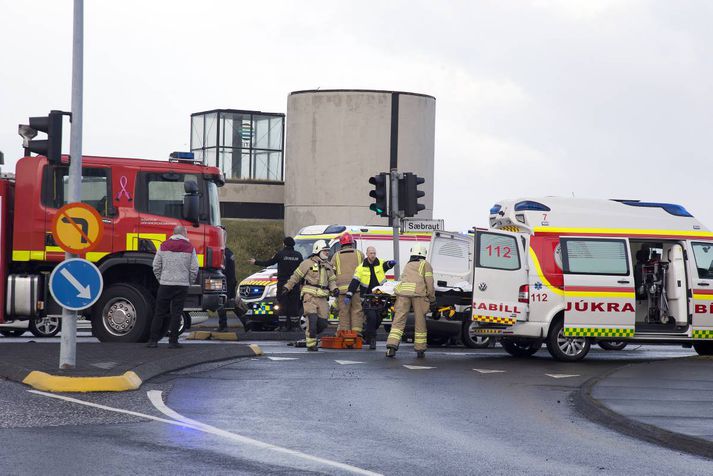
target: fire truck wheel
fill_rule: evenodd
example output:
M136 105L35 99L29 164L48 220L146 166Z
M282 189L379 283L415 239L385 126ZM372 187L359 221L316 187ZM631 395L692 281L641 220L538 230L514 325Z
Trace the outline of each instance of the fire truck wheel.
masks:
M60 318L47 316L43 318L29 321L29 331L36 337L52 337L58 334L61 328L61 323Z
M503 340L501 343L502 347L511 355L515 357L521 358L532 357L542 346L542 341L532 341L510 340Z
M626 341L600 341L596 343L604 350L617 351L623 350L628 344Z
M570 337L564 335L564 324L563 319L558 319L551 325L546 342L548 351L556 360L568 362L578 361L584 358L589 352L591 345L590 339L585 337Z
M154 305L154 299L144 287L131 283L115 283L105 289L93 310L92 325L93 334L102 342L143 342L148 338Z
M709 342L698 342L693 344L693 347L696 352L700 355L713 355L713 343Z
M478 322L470 320L464 322L462 330L462 339L465 346L476 349L487 348L491 345L492 337L479 335L475 334L476 330L479 326Z
M10 330L0 330L0 334L6 337L18 337L22 336L25 332L25 329L14 329Z

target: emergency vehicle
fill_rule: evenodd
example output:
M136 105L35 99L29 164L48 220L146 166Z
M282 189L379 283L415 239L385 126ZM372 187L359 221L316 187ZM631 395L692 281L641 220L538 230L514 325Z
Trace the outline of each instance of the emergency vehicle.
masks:
M325 240L330 247L330 258L339 248L339 237L346 232L351 233L357 242L357 248L364 253L367 247L372 246L376 248L378 258L382 261L393 259L393 231L391 227L378 226L338 225L313 225L302 228L295 237L295 249L305 258L311 255L314 243L318 240ZM276 265L253 274L239 283L239 295L248 307L249 311L244 318L248 330L275 329L278 325L279 306L277 302L277 276ZM400 235L400 257L407 260L410 247L418 241L428 246L431 239L431 233L406 233ZM331 312L329 322L336 325L338 317ZM386 274L388 280L395 280L393 270ZM385 322L389 325L391 321L390 316Z
M531 356L545 343L552 357L564 361L578 361L586 356L593 341L630 341L691 346L701 355L713 354L713 234L680 205L629 200L604 200L546 197L500 201L490 211L490 229L475 229L475 256L472 280L472 319L489 332L502 336L502 345L514 356Z
M168 161L158 161L88 156L82 160L82 202L94 208L102 218L104 231L99 245L84 257L97 265L103 276L104 290L96 304L82 313L91 323L93 333L100 341L137 342L148 339L158 284L152 272L153 257L160 244L172 234L173 227L180 223L186 227L191 243L195 246L201 268L198 284L191 286L186 301L184 323L190 326L190 316L208 317L204 311L217 309L226 302L225 278L222 272L225 236L220 219L218 189L224 182L219 169L194 162L190 153ZM65 156L59 163L50 163L44 156L27 156L17 162L15 175L0 177L0 323L23 320L37 321L61 315L61 310L48 291L49 273L64 258L64 253L55 241L51 226L59 208L67 203L69 159Z

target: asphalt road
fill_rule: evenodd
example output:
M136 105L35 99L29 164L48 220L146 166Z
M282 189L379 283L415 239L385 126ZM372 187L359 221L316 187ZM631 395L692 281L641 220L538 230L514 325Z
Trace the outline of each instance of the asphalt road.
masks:
M432 349L424 360L417 360L409 345L404 345L394 361L384 357L382 344L378 351L325 351L310 353L275 342L261 342L266 357L210 364L155 379L136 392L120 394L70 395L81 402L63 400L53 396L29 393L23 385L0 381L0 433L2 453L0 469L3 474L189 474L489 474L712 474L713 461L665 449L612 431L589 421L575 410L569 395L589 378L631 363L687 356L692 352L674 347L635 347L622 353L593 350L585 361L574 364L555 363L544 350L529 360L512 359L499 348L475 351L455 348Z

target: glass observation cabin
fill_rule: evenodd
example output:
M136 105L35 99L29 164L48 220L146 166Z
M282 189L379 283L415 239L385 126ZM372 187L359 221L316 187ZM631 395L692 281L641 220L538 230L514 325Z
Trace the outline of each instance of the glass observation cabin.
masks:
M191 114L191 150L196 160L210 166L219 166L226 180L284 182L284 114L241 110L220 109Z

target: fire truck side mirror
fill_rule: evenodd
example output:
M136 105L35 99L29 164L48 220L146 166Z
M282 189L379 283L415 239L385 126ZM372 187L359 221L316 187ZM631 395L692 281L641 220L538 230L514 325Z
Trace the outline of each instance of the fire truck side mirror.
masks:
M184 189L185 193L183 201L183 207L182 214L184 219L190 222L195 226L198 226L199 222L199 211L200 213L198 186L195 181L186 181L184 184Z

